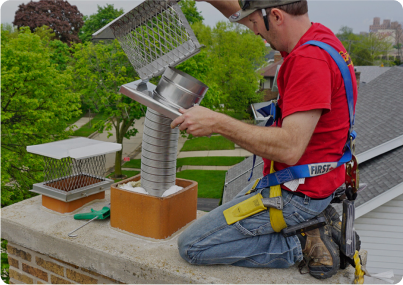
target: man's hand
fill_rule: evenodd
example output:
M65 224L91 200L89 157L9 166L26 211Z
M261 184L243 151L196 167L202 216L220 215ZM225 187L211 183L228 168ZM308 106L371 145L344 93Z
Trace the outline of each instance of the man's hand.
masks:
M216 125L222 115L222 114L215 112L200 106L196 106L186 110L181 108L179 112L183 114L183 115L175 119L171 124L171 128L176 128L179 124L179 130L186 130L188 134L191 134L196 137L205 136L211 135L214 131Z

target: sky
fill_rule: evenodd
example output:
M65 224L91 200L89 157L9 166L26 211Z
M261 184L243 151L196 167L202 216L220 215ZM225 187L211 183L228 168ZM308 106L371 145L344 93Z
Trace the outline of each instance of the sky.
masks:
M379 1L369 0L359 0L355 1L341 0L336 1L326 0L308 0L309 10L309 15L312 22L319 22L331 29L336 34L342 26L347 26L353 29L353 33L365 32L369 32L369 27L373 22L373 17L381 17L381 22L385 19L389 19L403 24L403 0L383 0ZM77 6L80 12L85 15L90 15L96 13L97 9L97 5L104 6L107 4L114 4L115 8L123 8L125 12L130 11L138 3L143 1L125 0L111 0L107 1L93 0L69 0L69 3ZM223 15L208 3L204 2L197 2L197 6L205 19L204 23L213 27L219 21L228 21ZM7 0L9 1L0 0L1 8L1 23L12 23L16 11L21 3L28 3L28 0L23 1L19 0Z

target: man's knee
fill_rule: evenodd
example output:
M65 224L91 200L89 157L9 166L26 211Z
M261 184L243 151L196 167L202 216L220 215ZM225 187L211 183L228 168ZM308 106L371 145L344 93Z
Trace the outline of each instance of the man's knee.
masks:
M189 244L187 240L186 231L179 236L178 241L178 248L180 256L186 261L190 263L191 263L191 261L187 253L189 248Z

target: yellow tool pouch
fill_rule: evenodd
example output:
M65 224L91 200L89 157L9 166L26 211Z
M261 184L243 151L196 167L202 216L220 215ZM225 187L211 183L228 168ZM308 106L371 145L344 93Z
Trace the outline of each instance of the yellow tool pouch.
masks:
M263 196L259 193L252 197L223 211L224 216L228 225L232 224L267 209L263 204ZM287 227L283 215L282 210L270 207L269 210L270 215L270 219L272 227L275 232L279 232L283 229ZM282 196L281 191L280 185L270 186L270 198ZM252 188L247 194L254 190L260 180L258 179L255 183ZM272 160L270 171L270 173L274 173L274 163Z
M283 216L282 210L270 207L269 210L270 216L270 220L272 227L275 232L279 232L283 229L287 227L286 223ZM275 186L271 186L270 189L270 198L281 196L282 196L280 184ZM270 174L274 173L274 161L271 161Z
M263 204L262 200L263 196L259 193L259 194L255 195L250 198L223 211L224 216L228 225L230 225L238 221L246 218L267 209Z

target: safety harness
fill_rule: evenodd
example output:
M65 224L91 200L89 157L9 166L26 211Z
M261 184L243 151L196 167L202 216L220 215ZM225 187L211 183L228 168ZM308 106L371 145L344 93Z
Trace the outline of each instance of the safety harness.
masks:
M314 45L328 52L339 68L344 82L348 105L349 115L349 125L348 138L344 148L344 153L340 160L336 162L317 163L293 166L284 169L279 171L275 171L273 166L275 162L271 161L270 173L262 178L256 180L253 187L246 194L265 188L270 187L270 198L263 198L260 193L224 211L224 215L229 225L270 207L270 219L273 230L278 232L287 227L282 212L283 203L282 201L280 184L282 184L296 179L313 177L325 174L340 166L352 161L357 165L354 155L355 150L354 145L354 141L356 137L356 133L353 129L355 116L354 113L354 105L353 86L350 71L344 59L334 48L327 44L319 41L308 41L302 45ZM271 126L279 117L280 110L277 105L277 101L272 101L269 105L258 110L263 116L268 118L266 126ZM358 179L351 179L351 185L356 193L357 181ZM253 174L253 170L256 158L254 154L252 170L249 179L250 180ZM351 171L351 167L347 167L347 171ZM261 203L256 200L263 199Z

